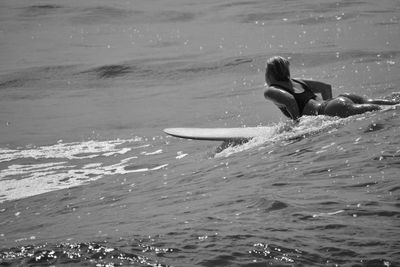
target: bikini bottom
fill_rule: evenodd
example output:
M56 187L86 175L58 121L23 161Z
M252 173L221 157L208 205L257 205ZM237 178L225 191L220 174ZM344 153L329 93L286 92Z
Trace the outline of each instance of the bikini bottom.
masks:
M326 113L325 109L331 101L337 100L339 98L345 98L345 103L346 101L348 105L350 102L354 104L353 100L348 97L345 95L338 95L337 97L327 100L323 101L318 108L317 113L317 115L325 115Z
M320 104L320 105L317 110L317 115L324 115L325 113L325 109L326 107L332 99L324 101Z
M345 95L338 95L337 97L327 100L323 101L319 106L317 111L317 115L326 115L326 108L331 101L334 101L340 99L338 98L342 98L343 99L339 102L343 102L340 104L344 106L338 108L346 108L347 105L355 104L353 100Z

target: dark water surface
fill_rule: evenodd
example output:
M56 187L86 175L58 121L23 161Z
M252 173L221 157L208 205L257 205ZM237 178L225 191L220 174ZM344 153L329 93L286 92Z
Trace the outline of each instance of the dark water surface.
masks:
M320 80L333 84L334 94L352 92L368 96L400 99L399 87L400 81L400 1L274 1L61 1L7 1L0 2L0 266L113 266L117 265L156 266L400 266L400 168L399 105L377 112L344 119L322 117L303 117L298 125L285 120L273 104L263 99L264 67L266 58L279 54L291 59L292 76ZM169 127L234 127L267 125L266 133L247 143L223 149L220 143L182 140L166 136L161 129Z

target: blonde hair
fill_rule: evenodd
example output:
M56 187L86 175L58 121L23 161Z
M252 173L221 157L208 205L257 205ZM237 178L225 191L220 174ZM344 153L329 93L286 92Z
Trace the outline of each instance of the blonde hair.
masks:
M266 72L265 76L274 78L277 81L288 81L290 78L290 73L289 66L290 64L288 60L280 56L274 56L267 60L266 67Z

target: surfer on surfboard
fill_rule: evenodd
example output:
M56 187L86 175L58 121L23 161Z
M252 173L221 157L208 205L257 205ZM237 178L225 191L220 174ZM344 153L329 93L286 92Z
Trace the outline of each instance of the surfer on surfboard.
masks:
M265 98L272 101L282 111L284 115L294 120L296 120L303 115L322 115L346 117L370 111L380 110L382 108L378 105L394 105L400 103L395 101L382 99L367 99L355 94L342 94L332 99L332 89L331 85L322 82L309 80L294 79L290 77L289 61L283 57L275 56L268 60L266 66L265 79L268 87L264 92ZM318 100L316 94L320 94L323 100Z

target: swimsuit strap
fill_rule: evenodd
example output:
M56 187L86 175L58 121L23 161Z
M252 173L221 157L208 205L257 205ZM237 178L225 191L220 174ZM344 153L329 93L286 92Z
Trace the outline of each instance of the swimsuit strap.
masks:
M302 86L303 84L304 89L309 90L307 91L311 91L307 84L302 80L300 79L296 79L292 78L291 80L295 81L296 82L301 84Z

